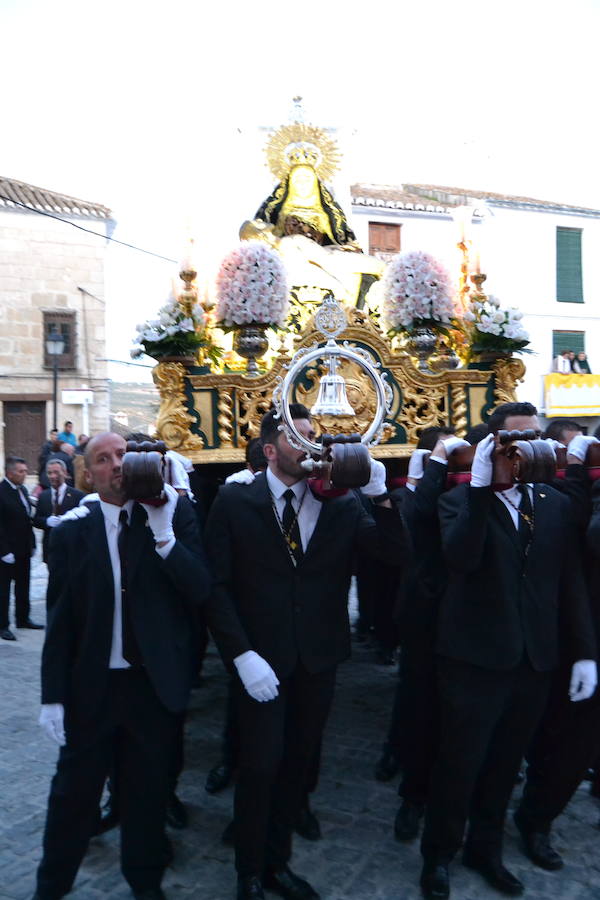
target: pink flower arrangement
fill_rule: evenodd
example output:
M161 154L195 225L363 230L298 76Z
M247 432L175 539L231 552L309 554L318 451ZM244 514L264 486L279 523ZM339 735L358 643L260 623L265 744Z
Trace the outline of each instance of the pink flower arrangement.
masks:
M278 254L261 241L244 241L227 255L221 265L217 278L217 297L216 318L219 326L229 328L246 324L260 324L275 328L283 327L288 313L288 291L285 269Z
M396 332L401 331L411 331L419 327L439 327L451 324L456 314L452 297L453 291L449 274L440 262L430 255L421 251L407 251L399 254L388 264L383 280L383 299L382 318L388 330Z

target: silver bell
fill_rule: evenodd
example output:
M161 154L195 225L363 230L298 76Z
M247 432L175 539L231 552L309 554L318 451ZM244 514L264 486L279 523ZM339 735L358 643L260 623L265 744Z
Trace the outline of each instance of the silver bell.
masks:
M348 400L346 392L346 386L344 378L336 372L338 360L333 354L329 359L329 372L321 377L317 399L311 410L311 415L322 415L353 416L355 413Z

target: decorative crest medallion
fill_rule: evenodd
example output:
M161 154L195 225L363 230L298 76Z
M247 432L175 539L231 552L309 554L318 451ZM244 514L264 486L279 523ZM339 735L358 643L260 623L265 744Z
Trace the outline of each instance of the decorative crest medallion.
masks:
M324 298L314 317L314 323L318 331L322 333L325 338L330 340L334 339L346 329L347 325L347 321L346 314L333 295L329 293Z

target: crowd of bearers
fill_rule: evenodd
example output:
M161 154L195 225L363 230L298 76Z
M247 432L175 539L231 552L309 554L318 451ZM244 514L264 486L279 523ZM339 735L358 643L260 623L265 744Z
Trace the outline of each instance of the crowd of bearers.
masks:
M332 704L337 666L350 655L348 592L359 549L363 567L369 559L386 616L394 614L401 649L398 688L377 777L388 780L401 768L401 804L393 826L397 840L414 840L422 829L422 896L436 900L450 896L450 863L462 846L462 862L503 895L520 895L526 887L503 863L503 829L509 800L524 758L527 764L524 788L515 816L524 852L535 865L553 871L564 864L551 842L552 824L600 753L600 702L596 688L600 610L597 606L600 559L600 487L591 488L584 462L592 439L571 420L549 425L548 442L567 449L567 471L552 483L517 484L504 476L498 430L540 430L535 407L525 402L498 406L488 421L461 440L448 428L426 429L410 461L406 486L387 491L384 465L372 459L370 482L360 491L332 491L304 474L302 453L289 444L273 412L265 414L250 465L217 492L205 528L206 557L189 486L165 487L167 503L159 507L127 498L121 482L125 440L112 432L94 436L85 447L85 474L96 495L84 497L68 485L65 460L48 457L44 470L50 485L40 496L34 524L44 531L44 558L49 566L47 634L43 652L41 725L61 747L50 796L35 900L57 900L70 891L91 836L98 831L98 806L108 774L113 780L113 800L121 830L121 867L136 900L164 900L161 880L173 853L165 835L175 762L181 755L183 718L199 657L201 608L227 669L230 695L223 759L207 778L207 791L220 790L236 774L234 820L227 836L235 845L236 900L262 900L267 889L291 900L319 900L318 889L291 869L292 833L306 827L307 794L317 783L323 731ZM34 544L22 460L10 460L0 491L0 525L22 519L28 554L2 543L15 528L0 528L1 574L15 575L17 557L29 560ZM447 476L451 453L468 443L476 445L469 482L449 488ZM315 437L308 409L295 403L289 408L296 428L310 441ZM25 614L22 589L17 598L17 626Z

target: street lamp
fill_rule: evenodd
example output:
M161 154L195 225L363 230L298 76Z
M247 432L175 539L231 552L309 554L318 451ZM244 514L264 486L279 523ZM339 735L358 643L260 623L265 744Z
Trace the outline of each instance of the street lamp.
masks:
M64 340L60 333L53 331L47 335L46 342L46 350L48 355L52 358L53 366L53 407L54 419L53 428L57 430L57 397L58 375L58 358L64 353Z

